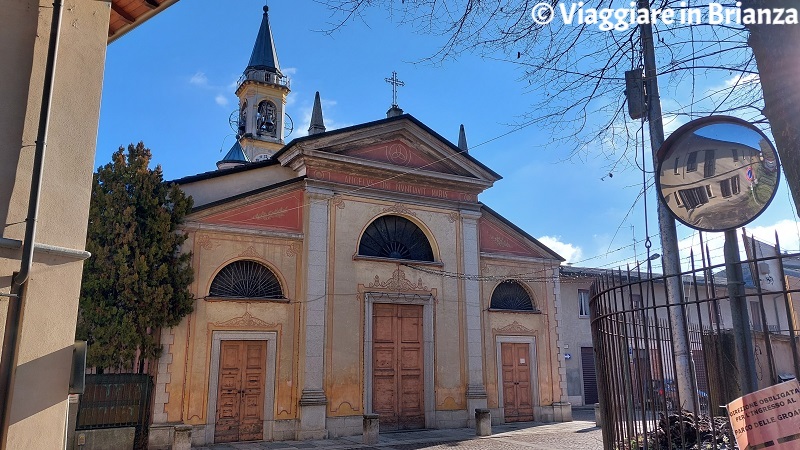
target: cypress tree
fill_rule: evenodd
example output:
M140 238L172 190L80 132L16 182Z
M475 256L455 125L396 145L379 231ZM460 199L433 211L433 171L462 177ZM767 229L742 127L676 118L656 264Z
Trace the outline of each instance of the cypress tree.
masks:
M92 255L84 264L77 332L78 338L87 340L89 345L87 363L90 367L131 369L134 360L155 359L162 353L157 334L161 327L177 325L193 308L193 297L187 288L194 278L190 263L191 254L180 250L187 237L178 227L192 206L192 199L184 194L177 185L166 185L161 168L150 169L151 151L141 143L122 148L113 154L111 163L99 167L93 178L86 248Z

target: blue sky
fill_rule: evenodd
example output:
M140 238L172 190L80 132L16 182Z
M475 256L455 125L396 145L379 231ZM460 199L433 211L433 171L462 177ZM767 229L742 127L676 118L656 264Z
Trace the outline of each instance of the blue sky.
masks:
M329 29L335 20L324 6L310 0L270 1L270 20L282 70L292 79L287 111L296 125L290 139L305 135L315 90L321 93L326 126L330 129L381 119L391 104L391 86L384 81L394 69L405 83L398 93L399 106L453 142L457 141L459 124L465 124L471 154L505 177L479 199L578 265L610 267L634 260L634 233L640 261L644 252L645 214L641 200L633 206L642 184L642 173L634 168L615 169L611 178L607 161L598 154L570 160L568 150L550 143L553 130L533 125L504 136L539 99L536 87L521 79L520 66L504 61L503 55L478 56L464 53L455 60L433 64L419 61L434 53L442 41L440 37L414 33L413 27L398 25L398 18L386 10L371 10L364 21L355 21L331 34L319 31ZM95 166L107 163L118 146L141 141L153 150L154 162L161 165L167 180L215 169L215 164L234 143L228 119L236 104L235 83L247 64L261 19L263 0L183 0L109 46ZM798 249L800 232L784 184L770 208L748 228L767 240L777 226L784 248ZM654 196L648 195L648 223L654 251L659 251ZM684 249L697 242L697 234L680 224L677 230ZM721 233L707 235L711 249L722 248ZM664 97L665 106L686 99ZM667 124L667 132L678 128L679 120ZM730 80L713 80L716 85Z

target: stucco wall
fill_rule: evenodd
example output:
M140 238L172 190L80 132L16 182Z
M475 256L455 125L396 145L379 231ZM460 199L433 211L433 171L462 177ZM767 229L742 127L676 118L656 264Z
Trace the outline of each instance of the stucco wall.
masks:
M483 255L481 262L481 275L490 276L496 280L483 282L481 291L484 326L484 336L485 376L489 408L501 408L499 392L503 386L498 369L497 346L499 337L517 336L535 338L536 379L532 380L536 385L534 404L538 406L547 406L562 400L560 381L555 314L556 310L556 289L553 277L553 270L557 271L557 264L553 262L543 262L525 261L517 257L505 257L501 255ZM521 282L531 295L538 312L522 312L489 310L492 294L502 278L507 276L511 278L519 274L533 280ZM541 416L534 420L543 420Z
M63 22L58 58L38 223L37 242L77 250L84 249L109 18L109 2L67 2L63 11ZM81 260L37 254L26 293L12 414L7 449L62 448L67 406L67 392L82 267ZM40 111L45 62L50 32L52 1L11 0L4 3L0 21L0 80L0 102L3 106L0 111L0 224L3 238L21 240L24 235L34 150ZM8 292L12 273L20 269L19 250L0 249L0 292ZM1 298L4 325L8 298Z
M561 282L562 308L562 336L563 346L561 350L563 354L569 354L570 358L565 360L567 383L567 397L573 405L584 405L583 368L581 358L581 347L592 347L592 341L590 321L590 317L580 317L579 312L579 303L578 290L589 290L593 279L575 279L568 277L562 277Z
M206 408L209 397L218 395L209 391L209 378L211 355L211 339L213 331L232 330L274 331L278 337L275 382L275 402L273 416L276 420L293 419L297 417L297 383L298 345L297 332L302 284L297 281L302 265L301 242L296 239L200 230L190 232L187 246L193 253L192 264L195 269L195 279L191 287L196 299L194 312L172 331L174 339L169 352L171 363L168 368L170 376L166 389L168 401L164 407L167 422L180 422L196 425L206 424L208 419ZM240 301L208 297L210 284L218 271L231 262L244 259L257 261L269 267L279 277L286 300L272 300Z
M536 337L536 405L546 407L562 399L562 377L558 356L556 322L557 262L536 257L471 255L476 268L465 267L466 223L471 223L473 252L478 252L478 205L427 204L398 198L348 194L316 188L313 182L304 182L306 192L302 206L287 206L287 211L302 208L302 227L286 232L252 222L234 223L244 209L249 217L265 208L262 216L276 207L269 200L286 194L280 188L194 214L185 228L191 232L186 249L192 251L196 277L192 290L198 298L195 312L164 337L171 345L158 368L168 370L168 377L158 376L166 392L155 399L160 422L187 422L199 427L214 423L207 410L210 399L218 394L209 391L212 332L224 329L275 331L279 337L274 417L281 433L273 434L274 439L303 437L304 408L297 406L312 377L323 374L325 428L329 437L361 433L361 415L370 413L369 398L371 394L369 331L371 326L370 303L416 302L423 305L424 364L426 427L455 427L468 425L471 397L481 401L480 392L485 385L490 406L498 409L496 352L497 336ZM435 262L415 264L421 271L398 260L358 256L359 237L374 220L385 215L397 215L412 221L428 236ZM236 301L205 298L214 275L226 264L241 258L256 259L273 269L285 286L289 301ZM522 272L541 273L542 277L527 284L536 302L539 313L487 312L495 283L481 282L474 295L480 302L472 311L467 303L469 283L457 276L445 276L429 271L496 275ZM307 325L312 302L324 302L324 328ZM323 349L321 368L307 349L321 340ZM322 280L306 278L310 266L327 268ZM326 251L312 250L307 241L312 234L327 245ZM479 341L476 354L470 356L470 339ZM480 385L478 393L468 397L468 385ZM468 361L480 359L476 376ZM469 323L481 330L470 338ZM316 291L325 293L320 297L310 295L312 282ZM552 420L552 412L536 419ZM323 265L311 256L326 258ZM284 189L296 192L294 183ZM326 221L312 218L325 215Z
M345 196L336 200L332 210L331 226L334 231L329 257L335 264L329 283L329 300L328 355L326 359L329 412L331 416L364 414L362 370L364 353L364 292L404 292L434 295L436 368L434 375L436 399L436 409L463 409L464 380L461 364L463 351L462 340L463 319L459 313L458 290L456 281L420 272L395 262L356 257L359 239L365 228L375 219L386 214L400 215L416 223L428 236L434 251L434 259L442 263L443 270L455 270L459 247L454 223L447 220L451 211ZM391 281L395 276L404 278L409 284L396 289Z

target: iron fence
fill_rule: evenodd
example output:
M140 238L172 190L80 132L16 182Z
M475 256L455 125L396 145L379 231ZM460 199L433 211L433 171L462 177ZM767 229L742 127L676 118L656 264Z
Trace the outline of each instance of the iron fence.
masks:
M736 449L724 406L742 394L738 379L739 368L729 293L729 283L722 265L699 264L691 254L692 270L670 277L626 270L609 271L597 279L593 288L590 308L605 449ZM767 387L800 374L796 306L800 296L800 254L781 254L777 250L777 256L754 258L740 263L744 273L744 294L733 301L745 301L749 312L753 361L758 388ZM680 286L682 303L670 304L667 290L669 285ZM763 288L764 271L773 268L771 289ZM677 386L684 380L688 380L689 388ZM680 362L689 360L688 368Z
M152 376L144 374L92 374L86 376L85 392L80 396L78 410L76 430L85 430L130 427L135 427L135 449L146 449L147 445L153 387L153 381Z

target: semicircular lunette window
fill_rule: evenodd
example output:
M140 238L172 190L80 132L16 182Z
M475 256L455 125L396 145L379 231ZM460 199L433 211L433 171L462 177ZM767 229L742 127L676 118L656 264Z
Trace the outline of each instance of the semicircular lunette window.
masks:
M490 309L525 311L538 311L535 306L529 293L520 283L514 280L505 280L496 287L492 295Z
M358 254L362 256L366 256L434 262L432 248L426 236L419 227L409 220L400 216L386 215L378 218L368 226L360 240Z
M209 296L213 297L230 298L263 299L284 299L280 283L277 277L269 268L258 262L250 260L240 260L225 266L215 277L211 284Z

